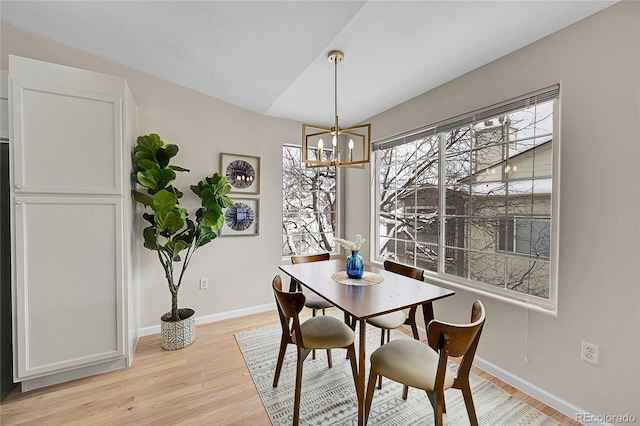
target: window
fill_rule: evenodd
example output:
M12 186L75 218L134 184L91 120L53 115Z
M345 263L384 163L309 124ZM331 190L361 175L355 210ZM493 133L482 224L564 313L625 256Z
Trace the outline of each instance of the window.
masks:
M528 255L533 255L545 258L548 258L550 254L550 218L527 218L517 217L512 219L501 219L497 233L499 240L498 246L499 250Z
M472 287L522 301L526 299L546 308L554 308L555 282L551 277L552 251L553 149L559 87L551 88L402 135L374 143L375 158L375 206L376 210L375 249L376 260L390 259L427 270L427 274L458 284Z
M282 185L283 199L282 232L282 256L328 252L335 252L337 247L331 242L336 233L337 219L337 178L335 168L313 168L303 165L301 161L301 146L283 145L283 174Z

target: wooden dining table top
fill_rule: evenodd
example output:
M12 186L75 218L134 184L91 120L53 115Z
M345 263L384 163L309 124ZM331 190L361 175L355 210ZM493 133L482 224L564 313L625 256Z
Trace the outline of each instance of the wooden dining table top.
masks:
M378 274L383 277L383 282L365 285L349 285L336 282L332 277L336 272L345 271L345 258L332 260L288 265L280 265L280 269L310 290L324 298L345 312L358 319L366 319L387 313L427 303L453 295L454 291L401 275L369 264L365 264L365 270Z

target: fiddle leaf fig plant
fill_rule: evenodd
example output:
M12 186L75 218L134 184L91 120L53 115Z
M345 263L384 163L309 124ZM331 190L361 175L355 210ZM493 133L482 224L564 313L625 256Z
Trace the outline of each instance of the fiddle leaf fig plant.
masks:
M195 220L191 218L189 212L178 203L184 194L173 186L177 172L188 172L190 170L171 164L171 159L177 155L179 148L175 145L165 143L156 133L138 137L133 154L133 180L144 188L144 192L133 189L133 198L146 207L142 217L150 224L143 231L144 247L157 252L158 258L163 268L171 296L171 321L179 321L178 294L185 272L194 253L217 237L217 233L224 223L223 209L232 206L233 202L227 195L232 190L225 177L217 172L189 187L200 200L202 205L195 211Z

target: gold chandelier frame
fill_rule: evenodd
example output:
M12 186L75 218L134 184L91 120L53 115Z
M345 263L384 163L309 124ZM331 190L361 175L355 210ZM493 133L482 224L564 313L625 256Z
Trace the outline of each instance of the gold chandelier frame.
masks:
M337 102L337 72L338 64L344 60L344 53L338 50L329 51L328 59L334 66L334 111L335 123L334 127L307 124L303 124L302 147L302 162L309 167L351 167L364 168L365 164L370 162L371 124L365 124L358 125L345 129L339 128ZM329 146L325 147L323 136L330 142Z

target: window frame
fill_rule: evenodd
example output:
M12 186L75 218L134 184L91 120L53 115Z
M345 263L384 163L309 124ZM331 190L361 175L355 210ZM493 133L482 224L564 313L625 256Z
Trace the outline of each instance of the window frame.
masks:
M410 137L414 140L424 136L435 136L443 133L436 130L443 124L459 123L463 125L469 116L481 116L485 110L498 110L503 107L505 112L516 111L523 108L508 108L520 99L552 92L552 96L542 99L540 103L552 101L553 121L551 195L551 213L543 218L550 218L551 231L550 236L550 257L541 259L549 264L549 298L544 298L530 294L493 286L444 272L445 253L446 247L443 238L445 225L443 220L439 220L438 273L425 268L425 280L437 284L472 292L509 303L534 309L548 314L557 315L557 299L560 219L560 182L561 144L560 121L561 99L560 84L467 114L438 123L373 142L374 152L371 170L371 210L374 214L370 231L370 248L373 262L382 263L384 259L380 255L380 187L380 156L378 150L406 143ZM440 173L438 185L440 199L444 200L444 193L446 189L444 178L444 167L440 167ZM510 256L530 257L529 256L511 251ZM443 157L447 154L440 151L438 155ZM404 137L405 142L396 142ZM471 124L479 120L472 119ZM442 204L438 208L442 212ZM439 219L444 217L440 214Z

